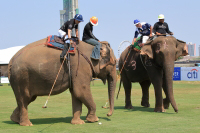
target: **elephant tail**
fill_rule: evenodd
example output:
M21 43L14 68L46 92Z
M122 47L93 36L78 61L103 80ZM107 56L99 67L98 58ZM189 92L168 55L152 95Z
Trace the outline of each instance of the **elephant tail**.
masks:
M118 97L121 87L122 78L120 76L120 82L118 91L116 99L118 99Z
M12 61L12 59L11 59L8 65L8 78L10 81L11 73Z

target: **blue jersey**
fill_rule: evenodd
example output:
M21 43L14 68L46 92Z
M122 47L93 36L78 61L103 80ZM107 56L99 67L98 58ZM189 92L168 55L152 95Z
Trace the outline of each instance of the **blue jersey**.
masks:
M136 28L136 29L135 33L134 38L137 38L140 33L142 36L149 36L150 34L150 29L151 25L145 22L143 22L141 23L142 27L140 28Z

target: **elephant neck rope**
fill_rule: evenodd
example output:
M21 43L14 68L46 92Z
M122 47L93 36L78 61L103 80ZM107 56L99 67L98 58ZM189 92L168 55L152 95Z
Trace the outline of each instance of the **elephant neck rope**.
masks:
M161 69L162 69L162 66L160 66L152 62L151 61L152 65L154 65L156 68ZM147 70L147 69L142 59L142 57L140 53L140 58L143 65L146 70Z
M146 70L147 70L145 65L144 64L143 60L142 59L141 55L140 53L140 58L143 65Z
M91 68L93 76L93 77L97 77L97 74L94 70L93 66L91 62L88 58L88 57L83 54L79 49L77 46L78 58L78 65L76 73L76 77L78 74L79 65L80 59L80 54L84 57L89 64Z

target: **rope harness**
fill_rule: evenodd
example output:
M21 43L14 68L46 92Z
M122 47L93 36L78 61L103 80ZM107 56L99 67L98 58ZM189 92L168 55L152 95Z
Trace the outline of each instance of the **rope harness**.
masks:
M96 72L95 74L94 68L91 62L88 58L88 57L84 55L78 47L77 46L78 56L78 65L76 73L76 77L77 76L79 68L80 57L80 53L82 55L89 64L90 66L94 77L96 77Z

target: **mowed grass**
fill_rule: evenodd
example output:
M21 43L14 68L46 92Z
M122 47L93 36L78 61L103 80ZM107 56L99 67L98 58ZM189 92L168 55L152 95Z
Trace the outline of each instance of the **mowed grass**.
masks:
M20 126L10 120L10 116L15 108L16 107L16 103L14 94L10 86L4 84L4 86L0 86L0 132L7 133L15 133L49 132L57 132L64 133L69 132L78 133L82 132L93 133L103 133L107 132L112 133L122 133L120 132L128 133L132 132L139 133L155 133L159 132L164 133L178 133L182 132L193 133L200 133L200 82L187 82L183 81L179 82L178 81L174 82L174 93L179 112L176 114L171 106L165 113L157 113L153 112L155 104L154 88L151 85L150 92L150 100L151 108L145 108L140 105L142 95L140 87L138 83L133 83L132 94L132 103L135 109L131 110L124 109L125 101L124 90L122 87L118 100L115 100L115 108L114 113L111 117L107 117L106 115L110 109L103 109L102 107L107 102L108 96L107 85L103 85L101 81L94 81L94 86L91 82L91 89L96 106L97 109L96 114L99 118L102 125L99 125L98 122L94 123L86 123L82 125L74 125L70 124L72 117L72 105L70 92L68 90L60 94L55 96L51 96L48 103L48 108L44 109L42 108L48 96L38 97L34 102L29 105L29 117L34 126L30 127L26 127ZM83 104L83 110L82 114L81 119L86 120L87 109ZM119 83L118 82L117 87L118 88ZM117 94L118 89L117 88L116 93Z

